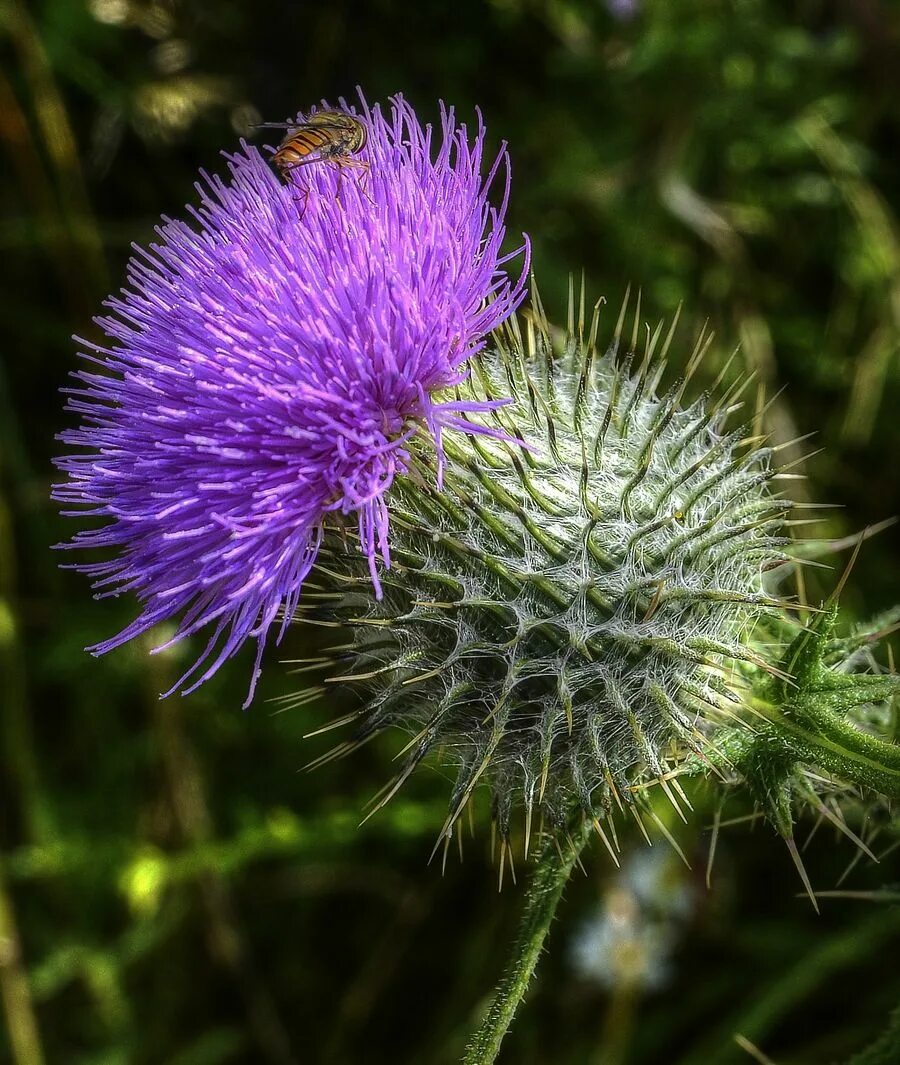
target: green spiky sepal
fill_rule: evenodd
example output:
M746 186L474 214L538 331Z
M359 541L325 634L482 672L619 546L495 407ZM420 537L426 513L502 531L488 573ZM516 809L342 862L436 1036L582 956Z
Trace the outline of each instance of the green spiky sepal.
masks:
M560 825L577 806L590 815L634 801L648 781L668 788L673 771L690 752L704 759L710 735L741 713L743 670L769 670L750 640L759 616L784 609L773 593L773 572L788 562L782 517L791 504L774 495L772 452L724 425L735 406L735 394L683 404L686 385L710 342L701 334L680 384L660 395L659 388L673 331L649 330L639 352L637 327L624 354L621 317L607 354L597 355L597 317L587 338L573 326L558 348L541 314L529 319L524 336L513 320L477 364L459 399L511 398L510 404L472 421L498 435L446 435L442 490L438 490L433 462L424 451L414 452L411 473L397 482L390 495L392 567L383 576L384 598L377 602L354 547L331 535L318 568L322 600L307 594L301 618L351 629L351 640L331 653L332 683L365 689L366 702L342 721L355 724L353 735L325 758L342 754L388 728L409 734L399 774L381 799L385 802L427 756L456 771L445 840L480 782L491 787L495 823L506 839L514 810L523 811L528 840L533 813Z

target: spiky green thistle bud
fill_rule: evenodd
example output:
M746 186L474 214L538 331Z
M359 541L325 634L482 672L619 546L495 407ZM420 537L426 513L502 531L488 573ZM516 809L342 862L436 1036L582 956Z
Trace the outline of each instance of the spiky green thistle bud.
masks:
M457 769L445 839L480 781L491 786L495 822L505 838L514 809L524 809L528 830L535 811L557 824L577 805L593 815L613 802L628 802L637 785L664 779L686 753L701 752L711 729L734 715L740 666L765 667L747 641L759 614L774 607L771 571L786 561L781 518L790 504L773 494L771 450L748 443L745 430L724 428L734 403L727 395L683 404L686 385L710 342L701 334L680 384L662 394L659 388L675 323L663 340L661 327L623 352L621 315L610 350L598 357L596 317L588 338L573 329L558 351L540 314L522 335L515 321L502 333L460 393L460 399L513 398L509 405L488 415L499 435L446 438L442 489L424 453L392 493L392 567L383 577L384 599L374 600L366 570L347 572L353 555L334 537L323 554L321 572L334 587L315 611L350 628L353 639L334 651L335 680L366 689L351 737L323 758L333 758L389 727L411 734L398 776L382 798L385 802L431 752ZM524 448L500 438L503 434L524 441Z

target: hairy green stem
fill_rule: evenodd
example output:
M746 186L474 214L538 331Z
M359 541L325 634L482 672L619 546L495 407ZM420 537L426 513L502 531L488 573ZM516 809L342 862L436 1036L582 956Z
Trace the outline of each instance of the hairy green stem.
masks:
M560 841L552 837L546 839L532 875L519 931L505 970L481 1023L467 1047L462 1065L489 1065L494 1062L535 969L564 887L592 831L592 823L586 818L571 836Z
M766 718L780 745L798 761L819 766L852 783L893 798L900 798L900 747L863 732L837 714L821 705L814 713L788 715L772 704L755 698L752 704L755 710Z

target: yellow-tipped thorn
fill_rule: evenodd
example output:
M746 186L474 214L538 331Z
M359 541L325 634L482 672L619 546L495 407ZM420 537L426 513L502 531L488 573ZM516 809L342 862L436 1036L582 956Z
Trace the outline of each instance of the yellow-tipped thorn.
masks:
M784 840L802 882L807 895L816 913L820 913L818 903L806 870L795 842L792 837L788 837Z
M668 843L669 843L688 869L692 868L682 849L672 834L664 823L652 808L648 808L648 812Z
M592 821L594 827L601 839L616 867L620 868L620 863L615 851L602 827L598 818L593 818Z

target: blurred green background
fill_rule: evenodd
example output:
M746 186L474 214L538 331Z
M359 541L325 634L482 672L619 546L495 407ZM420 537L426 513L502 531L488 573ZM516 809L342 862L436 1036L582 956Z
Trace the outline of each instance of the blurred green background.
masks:
M838 505L811 532L841 538L900 511L900 242L900 6L881 0L730 0L505 0L441 3L168 0L0 1L0 263L0 684L3 774L0 784L0 1061L17 1065L451 1063L501 966L522 896L508 881L498 896L487 829L476 832L461 863L425 865L449 792L440 773L422 772L389 808L359 829L365 802L386 780L397 745L387 742L310 775L298 771L325 746L301 737L330 716L323 706L277 714L268 699L303 686L270 652L261 693L249 712L239 710L251 664L246 654L190 699L157 700L188 652L150 658L140 645L94 661L81 648L119 628L134 610L130 602L92 601L84 578L59 570L49 545L72 534L48 502L55 434L69 422L57 391L76 363L71 334L95 335L91 317L121 280L131 241L147 242L160 213L179 214L200 168L222 168L219 155L260 119L274 120L361 84L370 102L402 90L426 118L440 96L466 114L480 104L493 137L509 140L515 174L510 229L531 233L545 304L562 317L570 269L615 305L629 281L642 286L647 314L658 317L683 302L692 323L709 316L725 349L736 344L770 397L769 427L780 440L816 432L797 494ZM522 1065L708 1065L900 1062L900 1035L875 1043L900 999L900 833L889 822L861 826L882 862L876 866L813 819L798 829L813 884L837 892L815 917L783 847L738 796L726 808L710 891L704 877L716 797L700 788L692 824L671 826L693 866L689 872L661 842L649 850L624 829L621 873L597 846L571 887L538 980L501 1060ZM866 544L844 600L852 618L900 601L896 534L890 529ZM282 657L304 654L307 635L292 632ZM827 573L808 592L819 597L836 577Z

